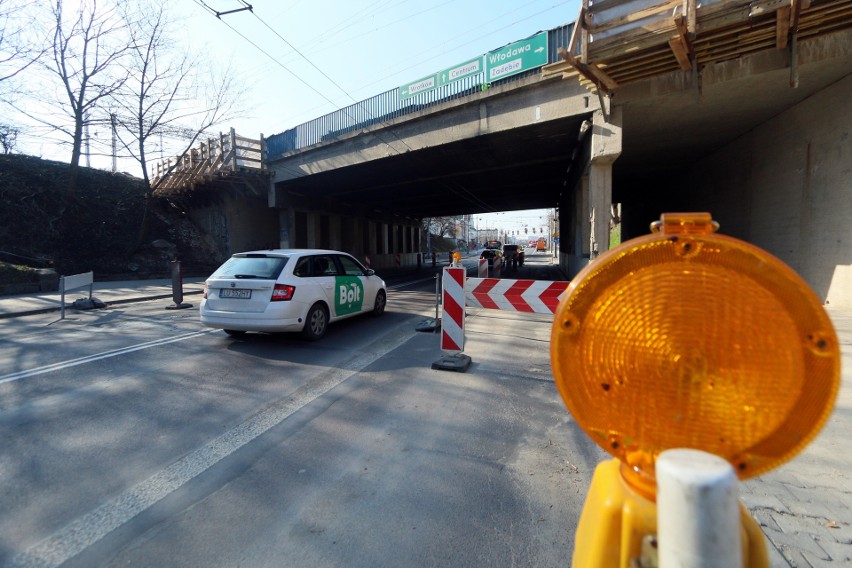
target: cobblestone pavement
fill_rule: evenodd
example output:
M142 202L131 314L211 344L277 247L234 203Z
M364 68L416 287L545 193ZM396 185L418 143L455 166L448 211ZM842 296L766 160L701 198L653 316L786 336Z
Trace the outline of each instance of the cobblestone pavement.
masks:
M777 469L756 479L747 481L741 485L741 496L745 504L759 523L767 539L767 546L772 567L792 567L796 568L852 566L852 308L827 308L837 331L842 351L842 383L834 411L827 424L815 441L799 455Z

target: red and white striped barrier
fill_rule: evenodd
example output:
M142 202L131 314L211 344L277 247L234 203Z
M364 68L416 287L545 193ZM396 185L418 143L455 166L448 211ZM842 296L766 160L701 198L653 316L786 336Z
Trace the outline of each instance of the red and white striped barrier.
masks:
M488 275L488 260L480 258L478 265L478 274L479 278L486 278Z
M441 350L446 352L461 353L464 347L465 297L466 268L460 268L448 267L443 269L443 276L442 280L443 292L442 296L443 302L443 314L441 324Z
M553 314L569 283L533 280L513 280L493 278L469 278L466 285L465 302L466 306L521 312L530 312L548 314Z
M502 257L499 256L494 258L493 263L493 272L492 276L499 277L502 271Z

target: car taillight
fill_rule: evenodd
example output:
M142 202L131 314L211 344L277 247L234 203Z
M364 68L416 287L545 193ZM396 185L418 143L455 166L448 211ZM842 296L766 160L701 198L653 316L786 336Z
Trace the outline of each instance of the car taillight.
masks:
M203 288L202 298L205 299L207 299L208 295L208 287L207 282L205 282Z
M291 300L295 291L295 287L290 285L276 284L274 287L271 299L271 301L287 301Z

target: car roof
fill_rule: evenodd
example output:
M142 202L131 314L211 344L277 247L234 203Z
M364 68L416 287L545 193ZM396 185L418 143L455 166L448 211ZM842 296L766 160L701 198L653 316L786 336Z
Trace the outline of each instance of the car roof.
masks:
M243 252L235 253L231 256L256 255L285 256L298 256L320 254L343 254L348 256L352 256L347 252L324 249L265 249L263 250L245 251Z

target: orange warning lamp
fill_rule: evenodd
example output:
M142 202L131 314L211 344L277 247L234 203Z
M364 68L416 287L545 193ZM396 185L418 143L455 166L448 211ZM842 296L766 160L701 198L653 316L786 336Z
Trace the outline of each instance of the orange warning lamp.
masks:
M625 242L592 262L572 280L556 311L551 338L551 359L556 385L573 418L596 443L619 460L620 475L632 490L652 501L655 494L654 464L661 451L674 448L692 448L715 454L730 462L741 480L766 472L792 457L810 442L828 419L840 385L840 359L837 335L817 296L798 275L774 256L741 240L716 234L717 225L708 213L668 213L652 226L652 234Z

